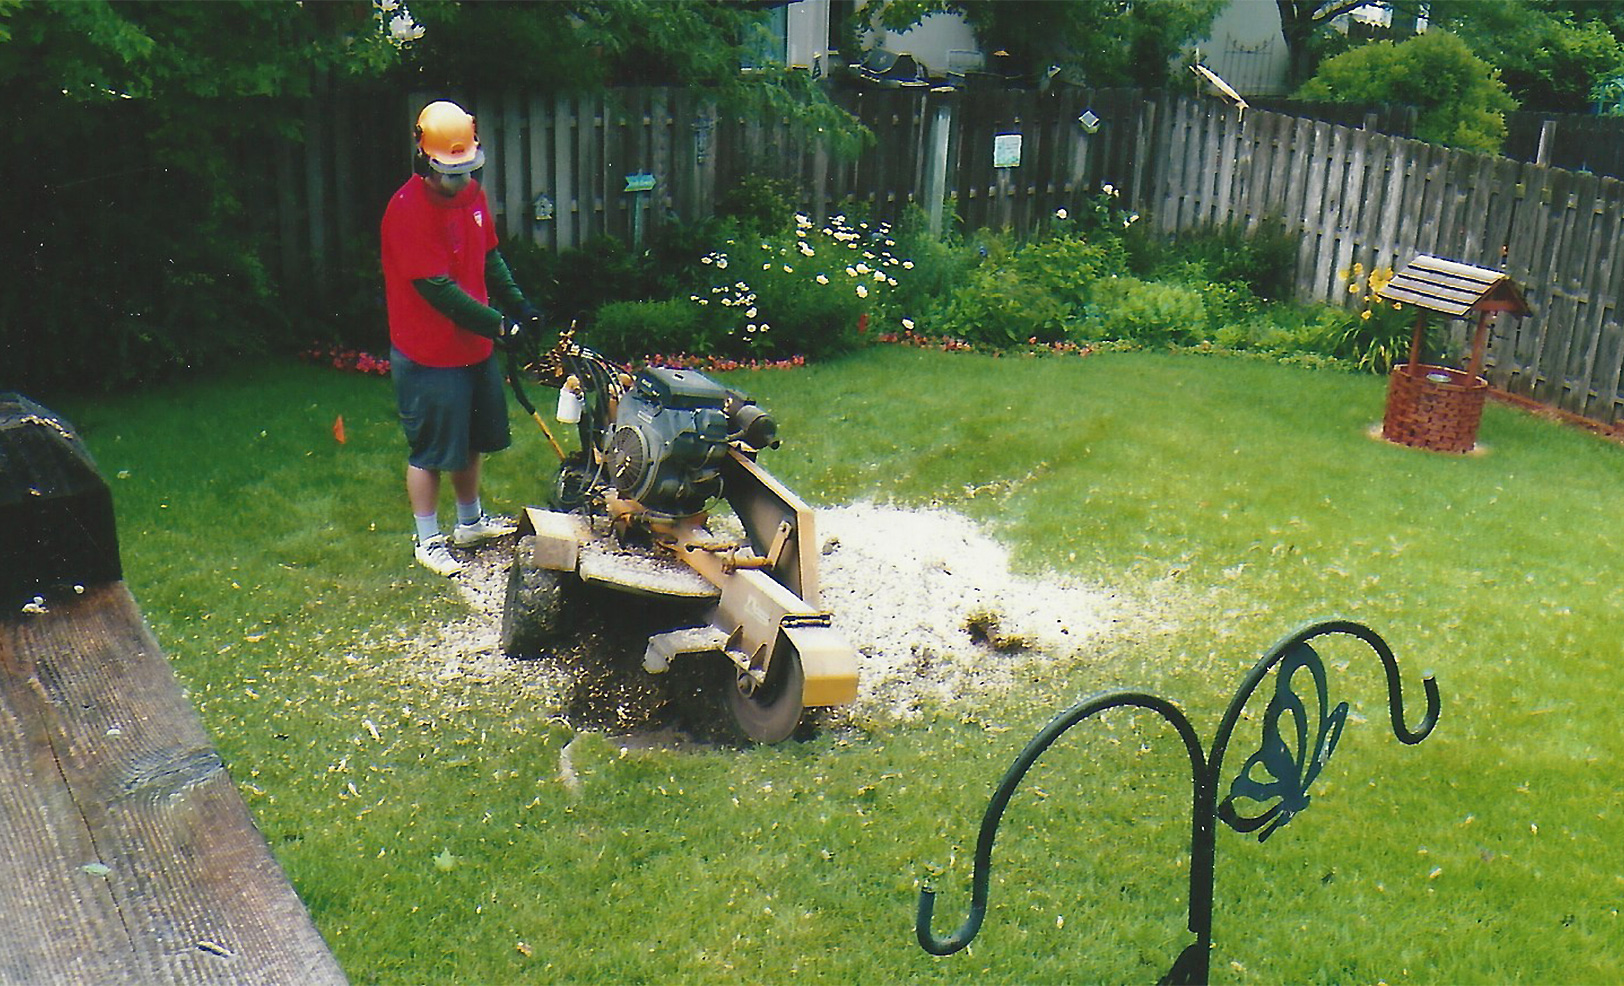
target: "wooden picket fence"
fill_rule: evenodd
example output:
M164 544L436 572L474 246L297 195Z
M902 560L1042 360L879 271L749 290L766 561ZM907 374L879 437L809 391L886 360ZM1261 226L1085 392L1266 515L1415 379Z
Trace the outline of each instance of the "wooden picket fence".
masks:
M719 196L746 178L783 178L801 190L803 208L816 220L855 206L876 219L895 220L911 205L929 210L933 175L947 211L966 228L1000 227L1024 236L1077 196L1109 182L1129 191L1143 180L1149 163L1144 114L1151 105L1138 90L1066 90L1043 94L998 91L946 93L911 90L866 90L841 93L838 100L875 134L873 145L855 158L841 159L826 140L800 130L786 120L760 122L729 116L693 90L620 89L599 97L534 98L514 93L460 96L476 117L489 158L482 180L505 237L527 237L551 250L579 246L594 236L635 237L641 209L645 227L669 218L691 221L713 214ZM999 134L1022 135L1021 167L994 168L992 146ZM655 188L645 193L626 191L630 175L653 175ZM1076 118L1088 109L1101 120L1096 135L1084 134ZM393 170L403 175L410 151L406 143ZM426 97L406 101L415 108Z
M1344 305L1356 303L1347 273L1356 262L1366 269L1399 267L1421 252L1503 270L1523 288L1536 314L1527 318L1500 317L1492 329L1485 374L1497 388L1612 426L1624 415L1624 394L1620 390L1624 338L1620 302L1624 284L1624 181L1484 155L1471 154L1380 133L1262 111L1242 112L1211 102L1174 98L1159 128L1156 185L1144 205L1169 234L1201 227L1279 221L1299 237L1297 273L1298 299Z
M1504 270L1524 288L1536 314L1523 320L1505 317L1492 328L1486 374L1498 388L1610 425L1624 418L1624 330L1619 302L1624 286L1624 184L1615 179L1449 149L1358 127L1165 93L1061 88L1047 92L868 90L838 96L876 135L876 144L852 159L840 159L821 138L783 122L749 122L726 115L696 90L626 89L600 96L542 97L516 93L453 94L476 114L489 161L482 178L505 240L525 238L558 251L602 235L628 241L670 219L692 221L713 214L719 195L749 176L788 178L815 219L856 206L873 218L894 220L911 206L965 229L1000 228L1025 236L1106 185L1168 235L1206 227L1279 223L1300 239L1296 271L1299 300L1353 306L1347 270L1399 267L1421 252ZM377 223L388 195L409 172L411 117L428 96L348 98L335 89L311 118L307 143L277 152L276 231L288 284L317 279L314 299L324 298L321 271L375 263ZM1019 166L995 167L994 143L1020 134ZM652 190L627 191L633 175L653 176Z

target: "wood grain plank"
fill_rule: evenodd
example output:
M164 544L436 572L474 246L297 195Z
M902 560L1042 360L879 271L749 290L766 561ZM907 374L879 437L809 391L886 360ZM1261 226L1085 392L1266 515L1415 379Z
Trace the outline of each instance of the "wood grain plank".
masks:
M6 771L0 802L0 833L10 840L0 873L13 892L0 899L0 917L12 931L0 947L0 978L11 982L340 983L346 980L263 839L123 583L108 583L51 605L44 614L0 622L0 770Z

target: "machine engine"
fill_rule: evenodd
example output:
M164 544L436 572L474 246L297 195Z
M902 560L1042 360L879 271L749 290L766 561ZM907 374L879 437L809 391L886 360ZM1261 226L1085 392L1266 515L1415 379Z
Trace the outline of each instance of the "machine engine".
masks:
M698 514L722 494L722 466L730 443L739 442L754 450L776 444L776 430L771 418L747 398L694 371L651 366L643 369L617 403L612 422L602 431L600 446L609 479L618 494L657 515L683 517Z

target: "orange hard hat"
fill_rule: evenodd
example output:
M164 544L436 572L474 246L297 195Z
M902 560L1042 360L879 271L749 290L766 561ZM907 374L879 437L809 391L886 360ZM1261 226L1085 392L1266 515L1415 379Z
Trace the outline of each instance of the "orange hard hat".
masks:
M429 104L420 112L415 129L419 149L434 170L444 174L464 174L481 168L486 161L478 142L474 117L454 102L440 100Z

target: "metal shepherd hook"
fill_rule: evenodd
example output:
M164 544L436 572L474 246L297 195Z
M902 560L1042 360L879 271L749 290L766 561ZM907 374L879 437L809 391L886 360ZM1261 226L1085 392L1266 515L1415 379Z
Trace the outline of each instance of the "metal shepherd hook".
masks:
M1216 825L1219 818L1242 833L1257 832L1260 843L1308 805L1308 789L1332 754L1348 714L1347 702L1328 710L1324 664L1308 642L1323 635L1344 634L1365 641L1382 661L1386 675L1390 716L1394 734L1403 744L1419 744L1436 726L1440 708L1439 691L1432 676L1422 678L1427 710L1417 728L1406 726L1397 661L1387 643L1368 627L1351 621L1333 620L1306 625L1279 642L1249 671L1222 718L1209 756L1184 713L1165 699L1137 692L1115 692L1085 699L1052 720L1028 743L1005 774L984 813L975 853L969 916L953 934L940 938L931 930L935 891L921 889L915 929L920 946L932 955L946 956L966 947L978 933L986 912L993 845L1003 812L1029 769L1062 734L1078 723L1113 708L1141 708L1161 716L1174 727L1185 746L1192 769L1192 816L1189 929L1197 939L1180 953L1162 983L1207 983L1210 959ZM1263 747L1249 758L1221 805L1216 799L1223 758L1242 711L1262 680L1278 666L1276 687L1263 722ZM1307 703L1291 685L1299 670L1311 676L1315 691ZM1268 806L1256 815L1243 815L1237 804L1244 801Z

